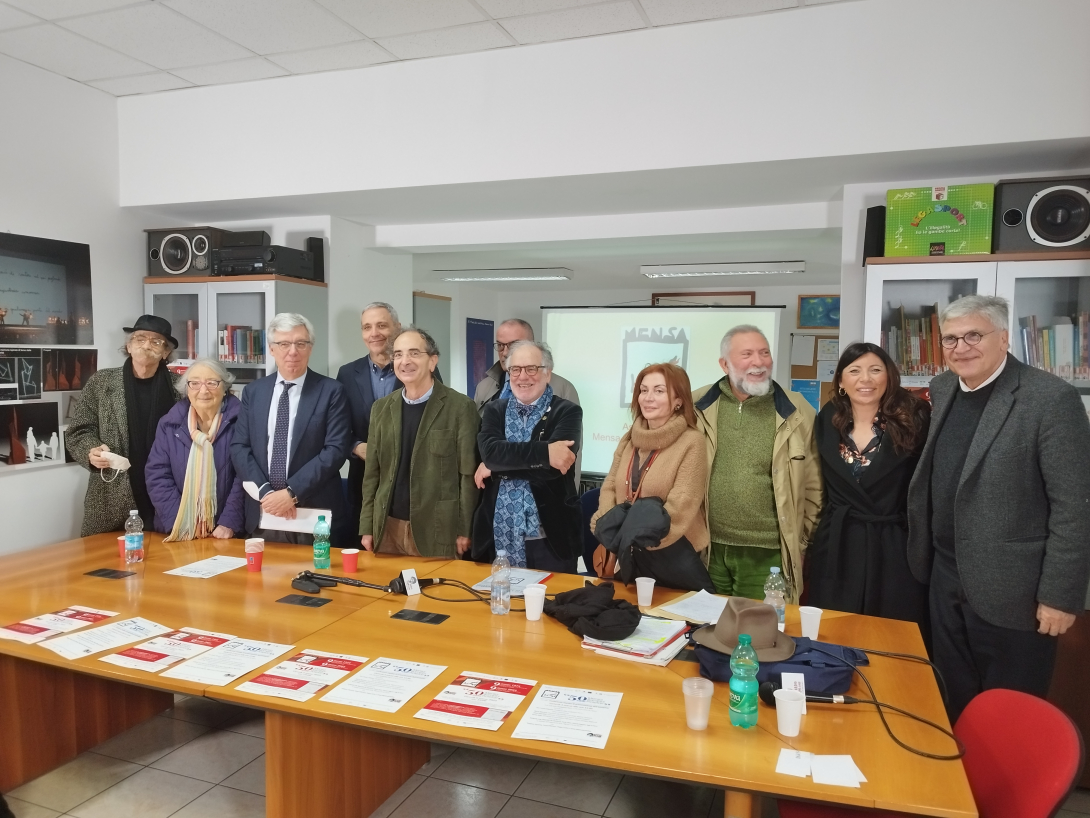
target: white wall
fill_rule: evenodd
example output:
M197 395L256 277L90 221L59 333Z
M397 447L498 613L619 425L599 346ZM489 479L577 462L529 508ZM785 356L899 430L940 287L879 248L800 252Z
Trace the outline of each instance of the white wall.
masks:
M632 306L649 305L652 292L651 288L627 288L622 291L615 290L507 292L500 293L498 315L500 320L519 317L534 326L536 337L543 338L541 306L595 306L618 305ZM757 287L739 285L733 288L719 287L714 289L755 290L755 305L786 305L781 315L780 334L774 366L774 378L787 389L790 383L789 353L791 332L797 332L798 295L839 294L836 286L788 286L784 285ZM670 288L670 292L706 291L711 288ZM718 357L718 350L713 350L708 353ZM657 293L662 291L662 286L654 288Z
M311 75L121 98L121 201L128 205L191 202L719 165L1081 138L1090 134L1090 49L1085 48L1090 6L1085 0L915 0L871 0L585 39ZM224 129L207 123L237 119L239 110L272 112L276 127ZM1018 67L1053 64L1063 54L1063 81L1042 81L1040 72ZM201 111L201 116L178 118L177 110Z
M113 97L0 55L0 181L0 231L90 244L92 275L94 332L100 368L121 364L122 328L142 313L142 279L145 273L143 228L158 226L146 213L121 210L118 203L118 157L116 101ZM4 473L5 465L0 463L0 516L4 521L0 553L19 550L78 536L83 514L83 496L88 473L76 465Z
M497 324L503 319L498 317L500 296L496 291L481 285L445 283L421 285L414 288L429 293L451 297L451 315L450 350L441 350L440 367L447 385L471 397L476 384L467 385L466 360L466 318L475 318L492 321Z

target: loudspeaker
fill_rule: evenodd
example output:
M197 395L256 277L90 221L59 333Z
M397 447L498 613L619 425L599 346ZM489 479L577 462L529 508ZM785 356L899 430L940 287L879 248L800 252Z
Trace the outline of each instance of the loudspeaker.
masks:
M148 277L207 276L212 274L212 251L225 247L261 247L270 245L270 236L264 231L234 232L206 226L146 230L147 240Z
M1031 179L1002 180L996 185L993 230L993 252L998 253L1082 250L1090 249L1090 177L1051 177Z
M325 282L324 241L323 237L308 237L306 240L306 251L313 255L313 280L320 282Z
M886 206L875 206L867 209L866 214L862 266L866 267L867 259L871 257L883 257L885 253Z

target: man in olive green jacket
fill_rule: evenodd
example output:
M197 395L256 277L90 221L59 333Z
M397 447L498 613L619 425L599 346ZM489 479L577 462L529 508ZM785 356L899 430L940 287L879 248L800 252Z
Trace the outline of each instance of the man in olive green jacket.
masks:
M712 562L708 569L719 592L761 599L769 565L781 566L787 585L787 602L796 603L803 589L803 554L815 532L823 500L823 484L814 431L816 412L801 395L782 389L771 377L772 359L767 340L758 328L744 324L729 331L722 341L720 365L727 375L718 382L693 392L699 427L704 434L709 467L709 492L705 503L713 544L707 551ZM734 440L732 452L720 451L721 433ZM756 437L760 437L759 452L752 448ZM748 437L737 438L739 429ZM725 541L717 544L717 532Z
M410 327L392 340L392 358L395 375L404 386L374 403L370 421L366 469L362 486L361 547L378 552L430 557L462 555L469 548L472 520L479 496L473 477L480 461L475 444L480 422L474 401L437 381L433 376L440 355L433 339L426 331Z

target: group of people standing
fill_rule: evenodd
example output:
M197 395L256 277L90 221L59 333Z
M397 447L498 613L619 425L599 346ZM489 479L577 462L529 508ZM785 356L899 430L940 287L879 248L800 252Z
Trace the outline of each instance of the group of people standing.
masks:
M939 318L947 372L932 379L930 405L902 388L895 362L877 345L855 342L842 351L833 379L834 396L817 414L803 398L774 382L769 341L756 326L735 326L721 339L721 380L694 391L684 370L673 364L651 364L635 377L631 425L620 440L589 525L601 545L593 561L600 576L652 576L668 587L760 598L771 568L783 572L789 601L916 622L948 685L953 719L979 690L1000 685L1044 695L1051 675L1056 641L1083 608L1090 568L1090 421L1072 386L1009 355L1007 303L995 297L968 296L950 305ZM291 519L298 505L332 510L335 544L404 555L455 556L490 562L501 549L516 566L575 573L584 531L578 480L583 415L575 387L553 371L552 353L526 322L512 318L496 328L497 361L469 398L441 383L436 342L424 329L401 326L393 306L376 302L362 310L360 329L369 353L329 378L308 369L314 329L303 315L279 314L268 327L269 347L278 371L247 386L240 400L230 393L232 377L219 361L198 359L174 382L165 366L177 344L165 319L144 315L129 329L124 366L97 372L85 385L66 439L72 456L90 470L83 535L119 530L133 507L170 541L251 534L273 541L308 542L310 536L261 528L262 514ZM109 451L129 459L128 472L113 470ZM338 474L349 463L347 498Z

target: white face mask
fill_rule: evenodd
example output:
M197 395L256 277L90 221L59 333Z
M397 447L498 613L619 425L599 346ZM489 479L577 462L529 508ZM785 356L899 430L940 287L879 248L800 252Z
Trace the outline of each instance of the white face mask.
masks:
M112 482L120 473L128 470L131 466L130 461L126 458L113 452L102 452L100 456L107 460L109 464L108 468L116 470L114 476L108 479L105 476L106 469L100 470L100 477L105 482Z

